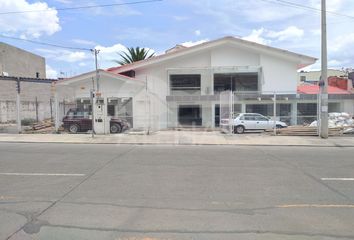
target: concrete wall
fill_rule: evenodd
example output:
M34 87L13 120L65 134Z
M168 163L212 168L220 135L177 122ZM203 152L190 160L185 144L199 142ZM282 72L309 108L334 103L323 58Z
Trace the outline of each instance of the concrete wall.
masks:
M23 77L36 78L36 72L40 73L39 74L39 78L46 78L46 72L45 59L42 57L26 51L4 43L0 42L0 76L2 72L6 72L10 75L8 76Z
M21 92L20 96L21 100L21 119L28 118L36 119L36 99L37 97L38 109L38 117L40 121L51 116L50 113L51 83L48 83L21 82ZM8 122L12 122L16 120L16 98L17 94L16 85L16 81L0 80L0 123Z

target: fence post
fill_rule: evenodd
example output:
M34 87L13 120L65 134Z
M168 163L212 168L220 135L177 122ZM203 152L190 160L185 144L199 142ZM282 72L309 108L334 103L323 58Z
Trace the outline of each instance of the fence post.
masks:
M59 131L59 114L60 116L59 111L59 102L58 95L57 91L55 91L54 96L55 112L55 132L58 133Z
M20 110L21 106L20 91L21 91L20 88L20 80L21 79L17 78L17 89L16 106L16 115L17 125L17 129L18 133L21 133L21 123Z
M276 137L277 132L275 131L277 131L276 124L276 94L274 91L273 98L273 116L274 120L273 118L274 122L274 134Z
M64 117L66 113L65 104L65 98L63 98L63 113ZM92 104L92 106L93 106L93 105Z
M53 116L52 103L52 97L50 97L50 117L51 115L50 119L51 117L51 122L53 122Z
M228 104L229 106L228 110L229 116L229 134L233 134L234 133L233 130L233 112L232 108L233 104L233 92L232 90L228 92L229 94L228 98L229 102Z
M36 118L36 122L39 122L38 109L38 100L36 96L35 98L35 104Z

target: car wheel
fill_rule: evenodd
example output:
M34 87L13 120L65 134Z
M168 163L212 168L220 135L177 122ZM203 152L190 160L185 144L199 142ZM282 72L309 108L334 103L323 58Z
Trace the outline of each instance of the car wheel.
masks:
M238 126L236 126L234 130L235 133L240 134L244 133L245 128L243 127L245 126L240 125Z
M79 130L79 126L76 124L71 124L69 127L69 132L72 133L77 133Z
M279 124L277 124L276 127L278 129L283 128L283 126Z
M122 129L120 125L115 123L113 124L111 124L110 128L110 132L113 133L120 133Z

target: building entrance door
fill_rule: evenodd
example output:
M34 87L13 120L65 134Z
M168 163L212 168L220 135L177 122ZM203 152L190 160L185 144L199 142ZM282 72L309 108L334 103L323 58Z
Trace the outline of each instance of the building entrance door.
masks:
M199 105L180 105L178 109L178 123L183 126L189 127L196 126L201 126L202 124L202 113L201 106Z

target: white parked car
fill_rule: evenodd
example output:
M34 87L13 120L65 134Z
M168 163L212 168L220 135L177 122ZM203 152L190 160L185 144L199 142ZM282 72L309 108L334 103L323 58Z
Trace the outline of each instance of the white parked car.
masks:
M283 128L287 127L287 124L283 122L279 121L275 121L267 117L260 114L254 113L242 113L234 115L233 123L234 133L242 134L244 131L253 130L270 130L275 128L273 127L279 128ZM223 132L229 132L229 119L221 119L220 125L222 133Z

